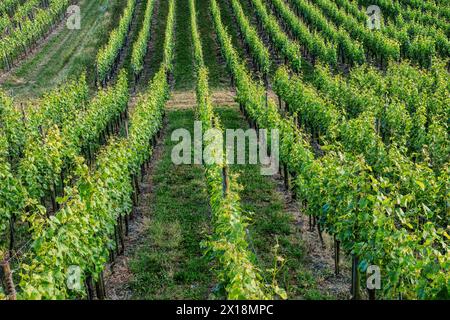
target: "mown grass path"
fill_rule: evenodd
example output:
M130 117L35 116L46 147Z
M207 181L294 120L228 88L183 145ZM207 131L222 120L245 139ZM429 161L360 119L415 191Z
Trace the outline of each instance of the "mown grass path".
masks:
M167 115L168 125L166 131L161 158L156 162L152 178L152 194L148 197L147 204L142 205L147 208L142 211L145 223L145 227L143 243L136 251L135 256L130 265L133 275L131 285L134 298L143 299L207 299L212 291L214 284L214 278L210 269L208 260L204 257L200 244L210 231L210 213L203 168L201 165L174 165L171 160L171 151L176 142L171 142L171 134L174 129L183 128L193 131L194 113L192 109L168 110Z
M195 76L192 52L192 37L190 21L189 1L177 1L175 51L174 74L175 84L174 86L175 90L187 91L195 89ZM210 87L215 89L224 87L229 84L229 76L224 62L222 61L220 49L215 40L215 35L212 29L212 21L209 10L209 1L199 1L196 7L198 26L202 41L205 64L209 70Z

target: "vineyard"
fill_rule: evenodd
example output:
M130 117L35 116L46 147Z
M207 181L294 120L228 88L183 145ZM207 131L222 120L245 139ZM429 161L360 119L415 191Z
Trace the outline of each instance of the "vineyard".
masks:
M440 0L81 0L2 0L0 4L0 300L114 300L118 299L257 300L320 300L324 299L385 300L450 300L450 2ZM245 164L234 160L240 136L228 146L229 130L243 134ZM275 162L278 166L273 174L262 174ZM193 142L180 141L186 136L195 138ZM182 164L173 159L183 153Z

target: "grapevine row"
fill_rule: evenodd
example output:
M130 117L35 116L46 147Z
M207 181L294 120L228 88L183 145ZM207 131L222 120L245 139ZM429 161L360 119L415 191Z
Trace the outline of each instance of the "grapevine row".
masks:
M106 132L112 133L111 124L117 124L122 117L128 102L128 87L125 73L121 73L116 85L99 92L85 110L78 112L74 118L74 122L66 122L60 129L54 125L46 130L29 138L24 151L24 156L19 165L18 174L30 197L39 200L52 193L56 193L56 186L64 186L64 179L70 172L73 165L73 157L81 155L81 150L92 161L95 148L100 142L101 137L106 141ZM52 201L56 200L53 195Z
M318 0L313 3L321 9L326 16L337 25L342 25L345 30L352 36L352 38L363 43L367 51L378 57L382 66L390 59L399 60L400 56L400 46L398 42L387 37L377 30L368 30L366 26L362 24L352 16L345 13L345 11L341 10L330 0Z
M255 299L269 299L270 295L266 290L263 279L254 263L253 253L249 249L246 230L249 224L241 208L237 186L234 179L230 177L226 165L214 164L205 166L205 172L212 213L213 235L206 243L209 254L219 261L218 276L225 288L229 300ZM203 120L203 126L205 130L212 128L218 129L222 133L213 113L207 113L212 110L207 91L207 71L204 67L198 70L197 96L199 115Z
M128 89L125 72L120 74L117 84L113 87L100 91L88 106L72 111L73 117L65 119L58 127L54 122L48 126L39 126L40 130L33 130L31 121L27 125L27 130L21 157L12 163L17 163L15 175L22 191L23 201L17 201L16 211L10 218L9 235L9 248L14 250L14 230L16 218L33 224L32 233L40 233L40 223L43 223L50 214L46 206L46 199L51 199L53 213L60 207L56 200L57 196L64 196L65 183L69 183L78 159L83 153L92 164L94 150L101 144L106 142L106 137L118 129L124 118L124 111L128 101ZM69 99L64 102L71 106L76 106L76 100L81 95L86 95L87 87L83 76L78 87L67 88L80 90L66 95Z
M0 3L0 13L5 14L11 14L20 3L20 0L5 0Z
M196 9L195 0L189 0L190 17L191 27L191 35L193 43L193 51L194 63L197 69L198 70L205 67L204 61L203 54L202 44L200 38L200 34L198 30L197 18L197 14ZM205 114L208 114L212 111L204 111ZM206 92L208 92L208 86L205 87ZM200 88L198 85L196 89Z
M59 87L47 93L38 101L37 106L29 106L26 111L22 104L20 109L15 106L12 99L7 96L4 92L0 92L0 123L3 127L10 148L9 157L11 163L17 164L22 156L28 139L33 135L40 134L54 126L61 128L64 124L74 120L74 115L83 109L88 99L88 88L84 73L80 78L75 81L70 81Z
M245 41L249 48L249 50L254 58L259 69L263 74L268 74L271 65L269 52L262 41L259 38L257 30L252 26L245 14L238 0L232 0L232 6L237 22L239 28L242 36L244 37Z
M353 40L347 32L343 29L339 29L332 23L326 19L326 18L318 8L305 0L292 0L292 6L297 10L297 15L317 31L320 32L331 41L336 43L341 57L345 57L350 64L362 64L365 60L365 54L362 45L357 41Z
M40 39L54 26L56 22L62 19L69 4L69 0L52 0L48 8L38 10L33 18L34 19L28 19L21 24L20 30L16 30L10 34L0 39L0 69L10 69L13 65L14 61L22 54L30 50L37 42Z
M362 23L366 23L367 19L367 14L359 9L357 5L354 1L342 0L334 0L337 6L343 9L349 14L353 16L359 21ZM373 2L369 5L374 4Z
M120 19L118 27L111 32L108 41L99 51L97 55L97 81L103 85L105 85L115 71L121 53L127 41L128 36L136 7L136 0L129 0Z
M438 92L429 94L427 99L414 99L419 104L421 100L430 101L426 109L416 114L410 110L411 117L401 103L402 98L412 96L403 90L403 84L395 85L400 81L401 76L394 77L384 77L374 70L368 73L366 67L362 67L350 72L350 79L357 79L359 85L346 86L344 80L339 77L331 82L322 77L327 73L318 74L314 82L317 86L321 86L328 91L327 99L333 100L338 99L339 103L352 118L366 109L367 101L373 101L371 106L376 115L377 129L382 136L386 144L396 143L403 147L408 147L413 159L427 157L421 153L424 145L430 145L429 154L436 172L449 160L447 155L449 148L448 143L445 143L447 136L446 132L448 125L444 123L445 119L446 103L448 103L448 93L445 89L446 70L435 70L435 74L445 76L436 78L434 88L441 88ZM312 108L307 108L310 112L312 117L317 118L318 123L314 123L313 130L314 134L328 127L318 125L324 121L326 125L330 119L329 111L316 113ZM375 97L386 97L386 91L390 92L387 96L392 102L385 108L386 102L383 98L379 99ZM398 69L394 63L388 69L388 75L392 71ZM414 91L426 84L416 86L412 76L411 81L414 85ZM310 102L313 106L317 104L313 97ZM429 115L425 119L422 115L424 111ZM432 110L432 118L426 110ZM384 90L374 90L374 88L384 88ZM429 125L430 132L425 131ZM410 100L409 106L413 105ZM430 79L428 76L423 79Z
M144 21L141 30L135 43L133 47L131 59L131 67L136 78L140 75L144 67L144 57L146 56L148 48L148 43L150 39L151 33L151 27L152 19L154 4L154 0L148 0L147 5L144 16Z
M301 55L300 47L298 43L291 40L289 38L283 31L277 21L275 17L270 14L264 4L261 0L252 0L252 4L255 10L257 16L260 22L263 26L270 38L278 49L286 59L290 62L291 66L294 70L300 70L302 60Z
M166 27L165 34L164 48L163 57L163 63L168 70L169 75L173 71L174 49L174 36L175 31L174 27L175 23L176 2L174 0L170 0L169 5L169 10Z
M9 162L9 146L5 134L0 126L0 257L4 257L6 252L7 251L12 249L11 245L7 241L8 238L7 233L11 225L12 220L19 210L25 206L25 191L15 176Z
M269 297L265 290L259 270L254 266L251 252L247 240L246 229L248 225L241 209L236 181L228 176L228 168L223 155L220 163L204 164L210 202L214 230L212 238L207 241L207 246L212 256L219 260L220 267L218 276L224 286L228 299L265 299ZM204 66L202 48L196 21L195 0L190 0L191 24L194 46L194 54L197 71L197 84L196 88L197 104L196 115L202 122L203 131L211 129L217 130L217 134L223 135L219 120L214 113L209 94L207 68Z
M0 36L5 32L9 34L12 31L14 31L14 28L21 28L23 20L32 20L38 8L42 7L44 8L48 6L48 0L28 0L22 4L23 5L18 6L12 17L5 15L0 17Z
M403 77L397 76L395 80L391 77L384 77L378 72L374 71L367 73L366 65L359 68L354 72L350 72L350 79L357 77L358 87L353 86L349 88L340 84L346 82L341 78L337 78L333 85L320 77L315 81L317 85L329 90L328 99L339 99L340 104L350 116L355 116L365 109L368 101L372 101L372 109L376 106L377 124L384 141L389 144L398 143L402 146L408 146L413 158L425 156L420 154L423 146L427 144L431 146L430 154L433 167L437 170L449 160L446 155L449 143L445 143L447 137L446 132L448 125L444 123L445 119L446 102L448 104L448 92L445 88L445 84L447 72L442 68L438 70L440 63L436 63L433 73L442 77L436 76L436 82L434 86L439 92L429 94L427 99L416 98L414 102L408 101L408 106L422 104L422 100L427 101L427 108L419 113L415 114L411 111L411 117L399 103L406 97L411 97L409 93L405 91L402 84L394 85ZM414 90L420 90L425 84L417 85L412 76L411 81ZM386 96L388 90L388 99L392 100L387 109L385 100L375 98ZM388 71L399 70L395 63L389 66ZM313 116L326 118L328 113L317 115L312 112ZM424 110L429 116L424 120L422 114ZM319 126L315 125L315 130L324 130ZM428 77L419 77L425 81L432 78ZM425 127L431 127L430 132L426 132ZM428 110L432 110L433 117L430 116ZM374 90L374 88L384 88L384 90ZM402 117L405 121L399 122ZM362 91L363 95L356 93Z
M329 43L318 33L311 33L308 26L301 22L296 15L286 3L282 0L270 0L280 18L279 20L284 22L287 25L286 30L289 30L296 37L299 42L299 44L305 48L309 54L323 62L333 65L337 65L337 48L333 43Z
M429 1L401 1L378 0L373 4L376 4L382 8L383 12L387 12L390 16L394 17L401 14L407 14L410 18L421 20L425 23L431 22L437 26L449 26L445 19L450 19L450 7L441 2L438 7L438 5ZM363 5L367 5L367 0L358 0L359 3Z
M26 121L23 114L15 107L12 99L4 92L0 90L0 125L7 143L7 150L8 148L7 158L11 164L21 157L25 142L25 137L27 130L25 126Z
M450 54L450 42L448 38L449 33L446 34L444 25L443 30L430 25L430 18L426 19L426 23L422 23L413 19L414 13L402 7L402 12L399 12L390 19L385 19L389 22L382 31L387 35L399 41L402 47L402 55L418 62L423 66L431 66L430 59L437 51L442 57L448 57ZM382 7L382 13L390 11L386 7L386 2L380 0L373 3ZM443 22L443 19L436 18L436 21ZM420 17L423 12L419 12Z
M312 86L305 83L301 76L295 75L291 77L286 70L282 68L277 71L274 82L274 90L282 99L288 103L290 112L296 113L300 120L301 127L310 129L315 137L323 134L329 143L336 144L340 141L344 141L343 147L351 153L353 146L358 152L366 155L366 160L377 173L378 168L383 168L392 164L387 162L392 155L387 152L387 147L393 150L397 147L407 146L409 134L408 120L410 116L404 105L395 100L388 104L381 99L377 100L373 99L372 104L355 118L345 117L346 111L341 105L335 104L332 94L339 90L347 93L351 91L345 82L338 82L331 77L324 68L317 77L319 82L326 94L326 100L321 98L321 92ZM347 128L347 122L357 122L359 118L371 117L375 119L373 135L364 140L364 149L355 144L350 143L353 137L362 134ZM353 91L356 99L367 101L374 93L369 90L361 93ZM421 176L429 175L429 183L433 184L433 175L428 167ZM382 137L386 147L381 143L378 134ZM398 162L408 163L405 158ZM370 146L377 147L371 151ZM400 158L400 152L395 156Z
M65 201L61 210L52 218L46 221L45 228L35 235L32 260L22 267L20 286L22 299L63 299L84 297L87 293L81 288L67 288L67 271L70 266L76 266L80 269L83 282L101 282L101 275L112 249L118 247L117 232L122 233L122 221L131 213L134 182L133 175L138 174L138 169L149 159L151 152L150 141L162 124L162 114L167 95L166 70L162 67L150 85L151 94L147 94L138 103L130 121L131 125L128 139L112 139L98 156L95 170L91 173L79 158L76 173L78 178L74 187L66 189ZM45 286L41 285L45 279L52 279L51 284Z
M373 177L371 167L361 157L337 150L332 149L321 158L315 159L312 149L306 141L304 136L292 120L281 118L276 107L271 100L266 106L264 88L255 84L240 61L228 35L220 23L220 16L216 9L215 1L212 1L212 11L219 41L228 66L234 78L238 91L238 100L245 108L245 113L261 127L270 128L280 128L280 154L289 171L298 175L295 179L296 191L300 199L304 199L308 213L318 217L319 225L323 226L341 242L345 250L352 253L357 266L362 272L370 264L380 265L382 269L384 295L392 297L417 297L422 298L439 296L448 278L445 272L445 248L442 241L446 231L435 228L431 222L425 222L422 229L430 232L426 246L422 241L422 233L405 233L405 229L397 227L398 220L390 217L393 213L397 218L401 211L396 208L396 201L406 201L400 194L395 194L399 187L387 181ZM426 272L427 282L417 278L417 272L422 272L425 265L438 271L434 273ZM440 192L445 192L445 179L439 180ZM351 125L361 128L363 118ZM364 127L374 125L368 118ZM390 194L386 195L384 190L392 190ZM414 202L410 208L416 207Z
M326 67L318 66L310 79L319 92L331 101L345 110L349 118L353 118L366 111L370 110L376 115L377 121L376 128L386 145L395 144L399 147L406 147L412 159L416 160L428 160L437 173L449 159L448 127L449 123L448 116L450 101L450 94L447 85L449 76L444 62L435 63L430 71L417 69L405 62L399 64L393 63L389 65L385 74L373 68L362 66L351 70L347 78L332 76Z
M411 199L401 204L401 214L397 213L397 217L390 218L398 230L395 232L408 232L411 237L418 239L426 229L432 225L436 230L428 240L435 239L434 247L437 252L429 253L428 259L437 259L445 250L445 233L446 223L443 217L447 209L445 204L446 192L446 185L444 176L436 176L426 164L413 163L403 156L401 150L395 148L394 142L400 141L403 134L402 122L405 117L405 112L401 104L390 104L385 114L378 115L376 110L369 110L363 113L359 117L346 121L337 117L338 108L321 99L318 93L314 89L307 86L299 76L289 77L286 69L280 69L277 73L274 85L275 91L288 105L289 111L294 113L301 119L302 127L313 128L319 123L322 127L332 147L342 145L341 149L347 154L357 156L361 155L379 181L389 181L389 187L382 192L387 199ZM377 133L375 122L380 115L387 128L388 132L395 135L389 147L385 147ZM389 259L384 259L381 266L398 263ZM440 279L436 278L436 285L442 288L443 284ZM324 225L330 230L335 230L335 224ZM371 244L375 240L369 237L365 240ZM364 232L366 227L361 227L356 233ZM317 214L314 207L310 214ZM419 242L417 246L418 251L422 249ZM322 113L315 116L314 111ZM374 254L368 251L363 254ZM380 206L375 200L374 205ZM418 214L423 219L417 219ZM387 213L392 209L386 208ZM447 170L444 165L443 170Z
M62 209L51 219L46 222L46 228L36 237L33 247L34 254L30 262L22 267L20 287L22 297L26 299L62 299L87 296L84 288L76 288L69 289L67 285L67 271L70 266L77 266L81 271L82 282L87 283L89 299L93 294L93 280L97 283L97 295L103 291L102 271L114 249L119 250L118 238L122 238L123 221L131 212L133 204L132 198L138 191L136 178L150 159L154 138L161 127L165 103L168 98L169 89L167 79L168 66L163 63L159 71L150 83L146 94L140 97L130 117L129 136L125 139L112 139L98 156L95 168L91 173L81 159L76 167L78 180L73 188L68 188ZM170 0L167 31L171 34L173 30L175 4L174 0ZM50 285L42 286L44 279L53 279ZM55 232L66 236L62 237L55 236Z
M450 54L450 42L444 32L429 25L424 26L419 23L409 21L406 23L403 17L409 17L412 15L407 11L394 17L395 24L390 22L382 27L381 32L387 37L395 40L401 45L400 52L402 58L406 57L417 62L422 66L429 67L431 64L431 58L437 51L441 56L446 57ZM366 19L363 18L364 14L360 11L356 4L344 1L347 5L343 7L349 12L348 18L356 17L355 23L358 22L362 25L366 25ZM381 5L385 3L381 0L369 4L377 4ZM339 9L343 17L345 14L344 9ZM356 11L360 13L355 15Z

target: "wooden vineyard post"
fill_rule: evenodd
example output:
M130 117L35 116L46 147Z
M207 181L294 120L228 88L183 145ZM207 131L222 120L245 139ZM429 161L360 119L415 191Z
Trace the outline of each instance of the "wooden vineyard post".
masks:
M112 264L113 264L115 258L114 254L114 250L113 249L109 249L109 262ZM112 269L112 265L111 266Z
M97 280L95 284L96 290L96 294L98 299L101 300L105 300L106 296L106 292L104 283L103 272L101 272L99 276L98 282Z
M335 271L335 275L339 275L340 271L339 267L340 255L340 243L336 238L336 236L334 236L334 253Z
M116 253L116 256L118 256L122 253L120 253L119 243L120 239L119 241L120 236L119 234L118 227L116 224L114 227L114 237Z
M138 204L138 196L134 181L133 179L132 184L133 189L132 196L133 208L137 206ZM132 217L134 216L134 212L133 210Z
M129 234L129 214L127 214L124 216L125 230L125 235L128 236Z
M139 201L138 197L140 193L139 183L136 174L132 174L132 178L133 194L133 205L136 206L139 204Z
M122 216L119 216L118 219L118 229L119 237L121 248L121 254L123 254L125 249L125 245L124 232L123 227Z
M141 183L145 182L144 181L145 173L145 166L143 166L146 164L141 165L141 174L140 172L141 178Z
M94 300L94 290L92 282L92 276L88 276L85 281L85 283L87 291L88 300Z
M361 299L360 290L360 274L358 269L359 259L356 255L353 255L352 258L352 287L351 285L352 293L351 291L352 296L352 300L359 300Z
M3 274L6 292L10 300L16 300L16 292L13 280L12 272L10 266L9 261L9 257L10 257L9 253L5 253L4 259L3 260L0 265Z
M283 164L284 181L284 182L286 190L289 190L289 175L288 171L287 166L286 164Z
M298 175L296 172L293 172L291 175L291 187L292 197L292 201L297 201L298 197L296 185L296 182Z
M141 194L141 191L139 183L138 175L136 173L134 176L133 174L134 180L136 187L137 196Z
M317 229L318 233L322 248L325 248L325 245L324 240L322 234L322 232L320 224L321 223L317 223Z
M268 94L268 90L266 87L265 94L265 105L267 109L268 107L268 105L269 101L268 103L269 99Z

